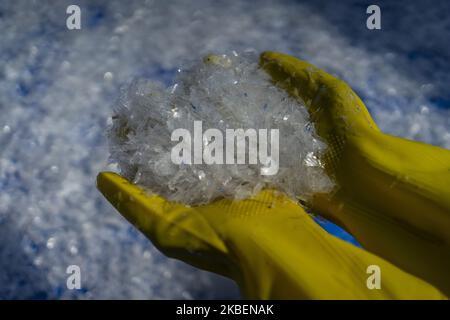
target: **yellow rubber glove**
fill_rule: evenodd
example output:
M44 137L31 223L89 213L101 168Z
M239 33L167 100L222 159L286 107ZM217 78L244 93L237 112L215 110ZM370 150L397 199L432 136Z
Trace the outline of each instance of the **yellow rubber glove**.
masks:
M336 178L338 190L330 195L317 195L310 204L313 212L320 214L344 227L368 250L386 259L404 270L429 282L450 296L450 151L437 147L384 134L378 129L360 98L343 82L305 62L281 53L267 52L261 56L261 64L272 77L275 83L306 103L318 134L328 142L330 149L325 159L328 173Z
M378 257L328 234L295 202L283 195L269 190L263 191L254 198L241 201L222 200L203 206L191 207L169 202L156 195L150 196L141 189L116 174L105 172L98 175L97 186L109 201L132 223L140 230L166 255L182 260L200 268L215 272L234 279L239 286L244 297L260 299L404 299L440 299L445 298L437 289L422 280L407 273ZM371 265L378 265L381 270L381 289L368 290L366 268Z
M201 268L222 274L236 280L246 298L368 298L443 298L442 294L430 285L375 256L340 240L326 233L305 213L301 207L284 196L266 190L255 198L238 202L224 200L205 206L190 208L174 203L170 203L159 197L146 195L143 190L112 173L101 173L98 178L98 187L106 197L123 215L140 229L162 251L171 257L175 257ZM308 96L314 97L314 90L323 90L326 86L308 82L317 80L308 74L314 67L288 56L266 53L261 60L264 66L278 83L295 95L302 91L304 100L311 106ZM370 265L379 265L382 271L382 290L369 290L366 285L366 268ZM330 197L322 195L315 198L314 207L319 209L331 203ZM353 109L346 106L337 111L336 119L352 116ZM365 116L369 127L377 129L361 101L360 113ZM317 76L329 79L330 83L338 81L320 70ZM331 155L338 155L339 145L331 141L332 150ZM331 117L329 128L343 124ZM287 60L296 62L285 70L283 64ZM328 161L328 169L332 174L332 165L338 160ZM320 134L326 125L321 126L316 122ZM343 125L353 129L353 123ZM326 117L321 117L320 121L327 122ZM343 207L339 202L337 209Z

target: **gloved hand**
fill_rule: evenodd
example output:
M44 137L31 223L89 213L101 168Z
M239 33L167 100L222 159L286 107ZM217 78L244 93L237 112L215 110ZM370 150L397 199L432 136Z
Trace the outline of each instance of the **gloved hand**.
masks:
M338 187L336 193L316 195L310 205L314 212L332 220L346 229L368 250L382 257L403 269L431 283L449 296L450 289L450 151L434 146L383 134L377 127L360 98L343 82L307 63L290 56L278 53L266 52L261 57L261 63L276 83L293 95L305 101L319 135L326 140L330 148L325 158L328 173L335 177Z
M445 298L437 289L418 278L374 255L330 235L314 222L298 203L275 191L265 190L254 198L241 201L221 200L208 205L190 208L176 203L171 203L158 196L149 196L141 189L113 173L100 173L98 177L98 187L108 200L131 222L138 228L166 255L180 259L193 265L234 279L239 285L244 296L248 298L313 298L360 298L364 299L381 298ZM355 200L344 197L347 184L341 162L346 156L346 146L356 145L347 138L341 150L341 141L328 139L330 132L351 132L356 137L360 136L359 129L364 127L362 134L369 130L379 132L362 103L345 84L303 62L288 56L272 53L266 53L261 56L262 66L270 73L275 81L294 95L300 94L310 108L319 133L332 145L327 162L327 170L336 177L340 190L331 196L318 195L310 205L319 212L334 217L347 209L347 202L351 205ZM366 270L369 265L378 265L382 272L382 290L369 290L366 285L367 274ZM322 116L317 117L316 106L325 105L335 112L322 112ZM369 214L372 203L368 202L366 207L358 208L365 217ZM367 224L351 224L357 227L370 228L370 218L366 218ZM370 243L375 243L385 235L378 233ZM361 221L352 215L348 221ZM359 106L359 112L355 112L355 105ZM348 123L341 121L343 116ZM396 242L389 245L397 246Z
M121 213L153 242L155 246L168 256L182 260L200 268L221 274L235 280L238 284L244 297L260 299L305 299L375 299L388 298L411 299L438 299L444 297L438 290L425 282L405 272L376 256L330 235L314 222L301 206L285 196L269 190L263 191L254 198L241 201L221 200L204 206L190 207L168 201L156 195L149 196L143 190L116 174L104 172L99 174L97 183L99 188L105 196ZM369 265L378 265L381 270L381 290L369 290L366 283L368 276L366 270Z

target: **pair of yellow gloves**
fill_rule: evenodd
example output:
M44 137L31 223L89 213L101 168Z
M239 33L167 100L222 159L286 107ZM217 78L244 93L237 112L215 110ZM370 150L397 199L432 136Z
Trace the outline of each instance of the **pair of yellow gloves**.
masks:
M330 194L316 194L306 206L313 212L333 221L351 233L366 250L356 247L329 234L316 224L299 203L274 190L264 190L253 198L241 201L223 199L207 205L192 207L170 202L156 195L151 196L115 173L101 172L97 179L98 188L117 210L148 237L156 247L168 256L176 258L203 269L218 273L235 280L245 298L268 299L445 299L450 295L450 151L437 147L384 134L377 127L360 98L344 82L305 62L281 53L265 52L260 57L261 67L269 73L275 84L306 103L318 133L328 144L329 148L324 160L327 173L335 179L338 188ZM374 265L380 268L381 289L368 289L368 267Z

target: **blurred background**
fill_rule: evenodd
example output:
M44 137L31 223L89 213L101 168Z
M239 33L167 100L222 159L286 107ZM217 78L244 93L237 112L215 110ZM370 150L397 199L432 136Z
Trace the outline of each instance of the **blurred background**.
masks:
M95 176L101 170L115 170L114 164L109 164L105 133L120 87L135 77L145 77L170 83L178 67L188 60L195 59L207 53L219 53L249 49L281 51L305 59L348 82L363 99L378 124L385 132L450 148L450 3L446 1L287 1L201 0L100 1L62 0L58 1L2 0L0 7L0 299L113 298L239 298L239 291L230 281L165 257L117 213L95 188ZM66 267L76 264L81 268L81 290L69 290L66 286ZM381 30L368 30L366 9L372 3L381 7ZM68 30L66 8L74 3L81 8L81 30ZM353 238L331 223L320 220L320 224L331 233L354 243Z

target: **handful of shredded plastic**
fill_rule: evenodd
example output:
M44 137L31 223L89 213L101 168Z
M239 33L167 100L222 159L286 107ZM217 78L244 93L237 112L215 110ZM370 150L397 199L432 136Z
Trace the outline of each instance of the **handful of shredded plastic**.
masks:
M179 72L172 87L165 88L163 84L143 79L134 80L123 93L116 106L112 125L109 130L111 160L117 162L122 175L150 192L159 194L170 200L190 204L203 204L222 197L241 199L252 196L263 188L273 188L300 199L306 199L313 193L330 191L334 184L325 173L320 159L327 146L316 134L305 105L274 85L266 72L259 67L257 54L249 53L239 54L234 53L229 55L209 56ZM183 139L177 132L189 133Z

